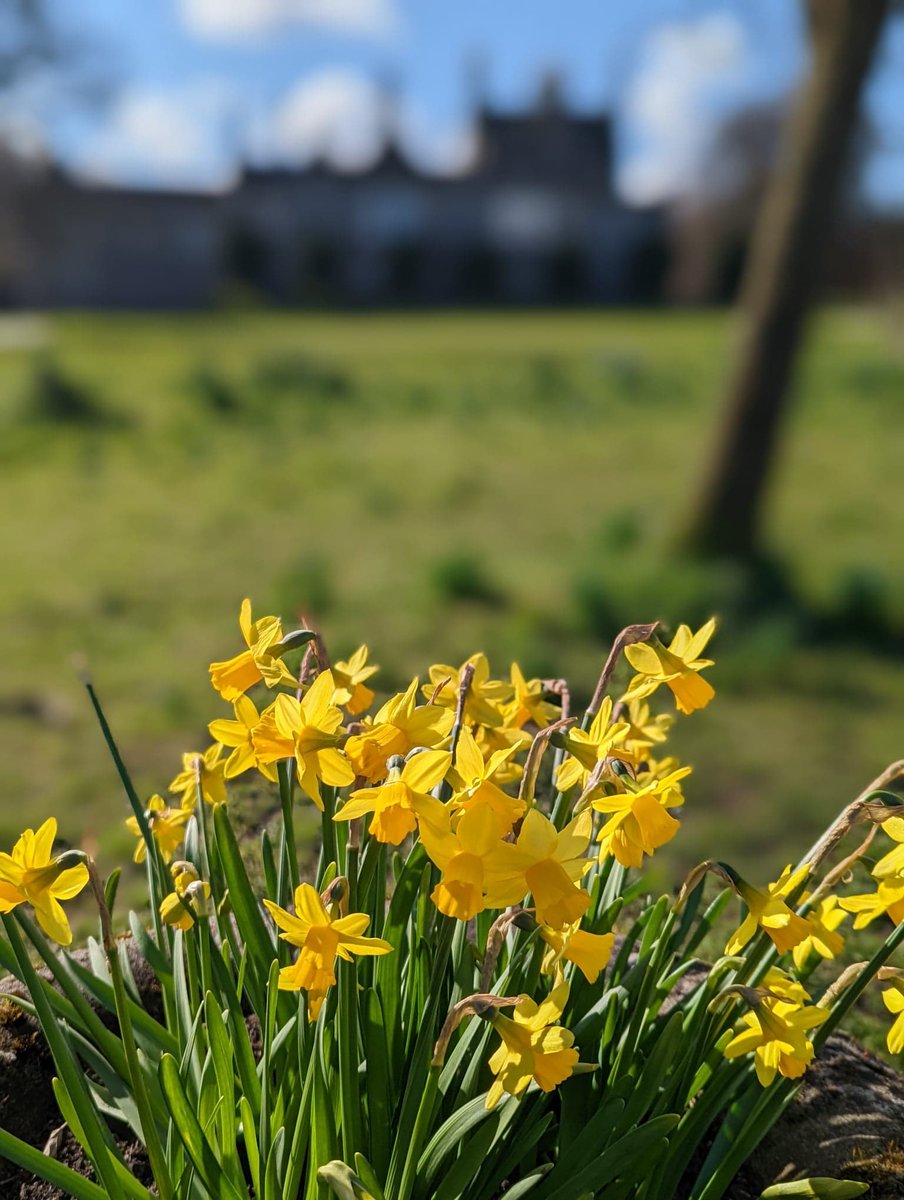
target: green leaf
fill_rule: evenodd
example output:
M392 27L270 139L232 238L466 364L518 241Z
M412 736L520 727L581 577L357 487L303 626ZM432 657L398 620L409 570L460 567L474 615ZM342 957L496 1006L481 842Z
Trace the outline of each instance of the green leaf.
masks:
M390 1153L389 1139L385 1135L385 1131L390 1128L392 1113L392 1090L385 1023L380 998L374 989L368 989L363 999L363 1022L366 1068L365 1078L366 1084L371 1159L381 1178L385 1178L389 1163Z
M361 1153L355 1153L355 1170L367 1189L373 1194L374 1200L386 1200L382 1188L373 1169L367 1159Z
M161 1059L159 1071L161 1086L178 1135L204 1184L216 1200L247 1200L247 1192L238 1190L224 1174L213 1149L204 1134L195 1112L186 1095L175 1059L166 1053Z
M440 1127L433 1136L424 1151L418 1163L418 1179L421 1184L430 1185L447 1157L457 1150L460 1143L468 1132L489 1117L490 1113L487 1109L484 1097L480 1096L455 1111Z
M159 980L172 974L172 966L144 926L139 916L134 910L130 910L128 917L130 929L139 951L152 969Z
M770 1200L781 1197L812 1197L821 1200L851 1200L855 1197L862 1195L869 1190L869 1184L847 1180L838 1180L826 1177L812 1177L807 1179L777 1184L767 1188L760 1194L760 1200Z
M505 1192L505 1200L515 1200L531 1191L552 1169L552 1164L543 1164L530 1172ZM585 1196L592 1200L592 1193L585 1193ZM583 1200L582 1196L577 1200Z
M216 806L213 814L216 843L235 919L252 965L258 994L251 996L255 1008L262 1013L265 1009L264 990L272 961L277 955L274 942L264 921L260 907L249 882L234 833L224 806Z
M462 1139L459 1144L459 1153L454 1163L444 1174L442 1179L432 1195L432 1200L457 1200L479 1173L486 1154L493 1142L500 1117L498 1110L487 1114L490 1119L470 1137Z
M17 1166L48 1182L76 1200L107 1200L108 1195L105 1190L68 1167L0 1128L0 1155Z
M665 1114L631 1131L618 1140L580 1171L574 1172L567 1160L562 1160L547 1180L540 1194L544 1200L571 1200L583 1190L599 1191L639 1162L647 1173L654 1172L658 1159L668 1146L664 1138L680 1120L676 1114Z

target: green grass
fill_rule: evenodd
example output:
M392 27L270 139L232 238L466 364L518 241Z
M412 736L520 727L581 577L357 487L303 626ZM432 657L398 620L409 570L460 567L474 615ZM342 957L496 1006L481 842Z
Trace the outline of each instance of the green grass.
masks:
M484 647L502 672L516 656L528 671L568 676L577 695L588 695L612 636L628 620L726 618L714 645L717 703L678 726L675 749L695 764L682 836L666 858L677 869L704 855L727 858L754 877L779 868L813 839L833 813L892 758L902 757L904 666L881 630L904 624L904 477L900 465L904 363L884 313L838 311L821 317L804 362L769 504L768 536L791 581L796 601L754 605L744 575L677 562L668 547L695 491L715 427L719 389L731 353L732 327L725 315L604 313L334 316L237 314L168 318L70 316L48 319L46 348L0 351L0 519L2 523L0 727L5 799L0 812L0 845L53 812L67 835L97 849L107 868L129 852L125 804L72 666L73 655L84 655L142 793L165 788L184 750L204 748L206 722L225 710L208 686L207 663L238 651L238 602L248 593L258 612L303 613L318 624L336 656L366 639L390 689L434 661L453 661ZM871 645L812 641L826 614Z

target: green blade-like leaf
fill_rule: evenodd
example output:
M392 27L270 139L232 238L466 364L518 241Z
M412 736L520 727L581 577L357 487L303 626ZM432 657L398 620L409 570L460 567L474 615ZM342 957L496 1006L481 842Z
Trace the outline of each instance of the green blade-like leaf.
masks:
M169 1054L162 1056L159 1069L161 1086L178 1135L205 1186L216 1200L248 1200L247 1190L239 1191L223 1173L215 1153L207 1139L185 1092L175 1059Z
M0 1155L17 1166L48 1182L76 1200L108 1200L108 1193L97 1185L58 1161L46 1155L4 1130L0 1127Z

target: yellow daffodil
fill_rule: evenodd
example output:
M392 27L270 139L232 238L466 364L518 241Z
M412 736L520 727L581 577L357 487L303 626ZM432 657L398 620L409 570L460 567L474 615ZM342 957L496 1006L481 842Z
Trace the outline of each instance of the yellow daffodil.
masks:
M663 683L667 684L675 698L676 708L685 713L690 713L707 705L715 694L714 689L698 672L712 665L712 661L700 657L715 629L715 617L694 634L687 625L681 625L667 649L655 640L634 643L625 647L624 655L637 673L623 697L625 702L650 696Z
M873 876L878 879L885 879L894 876L904 876L904 817L892 817L882 823L881 829L898 844L878 861L872 871Z
M568 985L562 982L540 1006L526 995L522 997L511 1018L497 1013L493 1020L494 1029L500 1035L502 1043L489 1060L489 1065L496 1078L488 1091L485 1104L487 1109L493 1109L505 1093L516 1096L525 1090L532 1080L545 1092L550 1092L572 1074L578 1062L578 1052L573 1048L574 1034L555 1023L560 1019L568 998Z
M388 759L397 756L405 757L414 747L435 748L449 735L454 718L452 711L433 705L417 706L418 679L414 678L405 692L395 695L380 708L370 723L366 723L362 731L349 737L344 748L356 775L374 783L386 777Z
M489 807L496 820L498 837L505 836L525 811L525 801L509 796L494 781L516 751L514 746L499 750L485 761L474 737L466 726L460 732L453 767L447 778L453 790L451 807L466 811L478 806Z
M547 946L541 966L542 974L553 974L559 967L563 959L575 964L590 984L595 983L601 972L607 965L611 956L615 938L614 933L594 934L580 928L580 924L576 923L558 931L545 926L540 927L540 935Z
M569 755L562 762L558 769L555 782L559 791L566 791L577 784L585 787L593 771L608 758L619 755L617 749L624 740L629 730L629 723L622 721L612 722L612 698L606 697L587 730L571 729L565 736L565 745ZM626 752L621 757L629 757Z
M170 808L159 794L155 794L149 800L145 815L152 834L159 847L165 862L170 862L176 850L185 838L185 826L192 814L192 810L187 808ZM147 849L137 818L131 815L125 822L128 829L139 839L134 852L133 861L140 864L145 861Z
M266 898L263 902L281 933L280 938L299 949L299 955L293 964L280 970L278 987L283 990L304 989L308 994L308 1013L310 1020L315 1020L328 988L336 981L335 968L336 957L351 962L355 956L378 956L391 952L392 946L384 939L362 936L370 924L370 917L362 912L336 917L328 911L316 889L308 883L302 883L296 888L294 897L295 911L293 915Z
M838 906L838 898L834 895L829 895L820 900L817 907L806 914L804 919L808 927L808 935L792 949L793 960L798 970L802 970L811 953L816 953L824 959L834 959L843 948L844 938L836 931L849 914ZM802 904L809 896L806 892L801 898Z
M762 1086L770 1086L777 1073L788 1079L800 1078L813 1058L814 1048L806 1033L822 1024L829 1016L829 1009L805 1005L808 995L802 987L773 968L764 978L763 988L774 995L767 995L741 1020L745 1027L724 1049L724 1057L732 1059L754 1051L756 1075Z
M225 761L221 761L223 746L219 744L213 744L204 753L190 752L182 755L183 770L171 782L168 789L171 794L178 796L182 807L192 810L196 807L199 790L204 801L214 806L225 803L227 799L225 780Z
M374 699L374 692L363 684L379 670L378 665L367 665L368 649L367 645L361 645L347 661L340 661L333 663L331 669L335 683L335 689L331 703L345 707L350 715L355 716L365 711Z
M279 617L267 616L252 622L250 601L246 597L241 606L239 624L247 649L228 661L212 663L209 668L210 678L214 687L227 702L234 702L252 686L262 680L270 687L281 685L295 686L295 679L279 656L282 649L283 632Z
M474 731L474 738L482 756L488 762L499 752L512 750L516 754L520 751L528 749L532 741L531 734L526 730L507 725L492 727L478 724ZM523 774L523 767L517 762L515 757L510 757L504 760L497 760L497 765L494 770L494 782L502 786L519 781Z
M904 980L900 977L894 977L885 980L883 984L882 999L887 1010L897 1016L889 1030L887 1037L887 1046L890 1053L898 1055L904 1051Z
M27 828L16 842L10 854L0 851L0 912L9 913L21 903L31 903L40 928L50 937L63 946L71 945L72 933L66 915L58 901L72 899L84 888L89 878L87 867L82 863L66 867L64 856L53 856L51 852L57 829L56 818L48 818L36 831Z
M510 672L511 684L514 694L514 698L503 706L504 722L506 726L518 729L530 721L540 728L550 725L560 715L558 707L543 698L546 690L540 679L526 680L518 664L512 663Z
M601 862L611 854L624 867L641 867L644 854L652 855L655 850L668 843L678 832L681 824L666 810L684 804L679 782L691 773L691 768L685 767L669 773L663 779L640 777L644 782L638 784L628 779L624 781L625 791L597 796L591 802L592 809L604 814L611 814L596 838L600 844L599 857Z
M235 720L218 719L210 723L208 727L211 736L219 743L233 750L224 764L224 779L233 778L256 766L270 782L275 782L277 777L275 765L259 763L252 736L260 723L261 717L256 707L249 697L242 695L233 703Z
M646 757L645 752L655 745L660 745L667 740L668 732L674 723L676 717L670 713L652 715L649 704L644 699L635 699L628 702L626 711L620 718L628 723L628 731L624 740L625 747L637 760Z
M442 877L430 896L441 913L465 922L486 908L484 869L485 861L498 853L501 843L496 816L488 806L480 805L463 812L454 831L451 826L452 809L431 797L426 797L418 809L418 825L420 838L431 860L442 871Z
M590 896L576 885L590 865L585 857L592 830L592 816L587 810L560 831L541 811L532 808L526 814L516 841L513 845L502 843L500 855L487 863L487 902L490 907L503 908L515 903L528 893L532 894L538 922L559 930L578 921L590 905Z
M895 875L880 880L876 892L845 897L840 899L839 904L845 911L856 914L853 924L854 931L867 927L877 917L887 915L897 925L904 921L904 876Z
M474 668L474 674L465 699L464 714L466 722L496 727L505 724L503 706L512 698L512 685L504 681L491 679L488 658L481 651L467 659L465 664L458 668L445 664L435 664L428 669L430 682L423 690L428 699L435 696L433 702L443 707L454 709L458 701L459 679L464 665L471 664Z
M752 938L758 927L763 929L781 954L790 951L809 936L811 931L808 923L789 908L784 899L799 887L809 874L809 865L805 864L792 873L790 865L785 868L778 880L768 885L765 893L742 880L738 880L737 889L749 911L741 925L728 942L724 953L734 956Z
M300 701L294 696L280 694L253 734L253 746L260 762L266 764L295 756L299 784L306 795L322 810L323 803L320 791L320 782L332 787L345 787L354 781L354 772L348 761L337 747L343 719L341 710L330 702L335 689L332 674L328 670L320 674Z
M168 925L186 931L194 925L196 916L208 916L208 901L211 889L209 883L201 880L197 870L190 862L178 862L171 865L175 890L162 899L159 909L161 919Z
M350 820L370 813L374 814L368 831L379 841L394 845L400 844L416 827L416 813L420 805L433 799L429 793L445 776L451 763L451 756L447 751L427 750L412 756L406 763L399 759L391 761L389 775L385 783L377 787L356 790L335 816L336 821Z

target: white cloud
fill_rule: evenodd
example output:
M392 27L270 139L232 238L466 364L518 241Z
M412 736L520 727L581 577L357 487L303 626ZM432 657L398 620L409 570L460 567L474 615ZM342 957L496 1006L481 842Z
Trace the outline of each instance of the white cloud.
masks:
M252 134L252 153L256 159L264 161L271 159L302 164L319 157L342 169L351 170L365 166L377 156L385 136L385 106L379 89L369 80L355 72L336 69L323 71L297 83L265 118L257 122Z
M626 92L624 113L629 137L634 143L622 168L620 182L625 196L638 203L653 203L694 191L714 132L729 109L750 98L750 61L752 49L744 26L730 13L713 13L692 22L667 24L654 30L643 48L639 69Z
M246 159L258 165L282 164L302 166L318 159L344 172L364 169L377 158L388 138L396 138L410 160L426 170L441 173L462 170L473 155L473 133L468 124L439 125L415 104L394 99L368 77L352 70L328 69L301 79L269 109L251 117L233 87L220 79L196 80L170 90L132 87L123 91L99 127L66 156L80 177L104 183L211 190L228 186Z
M75 168L81 177L100 182L192 188L213 188L225 186L235 173L234 149L229 144L230 111L233 101L229 88L216 80L202 81L168 92L133 88L121 92L105 124L87 142L76 155Z
M426 171L453 172L466 166L473 153L473 134L468 125L437 126L419 107L392 97L367 77L351 70L323 70L297 83L274 109L253 124L249 139L252 158L257 162L280 161L302 165L318 158L341 170L352 171L366 167L376 159L389 136L397 139L406 155Z
M238 40L250 37L267 37L294 23L345 34L376 38L389 37L398 27L399 20L394 0L180 0L180 9L184 23L193 33L202 38L217 40Z

